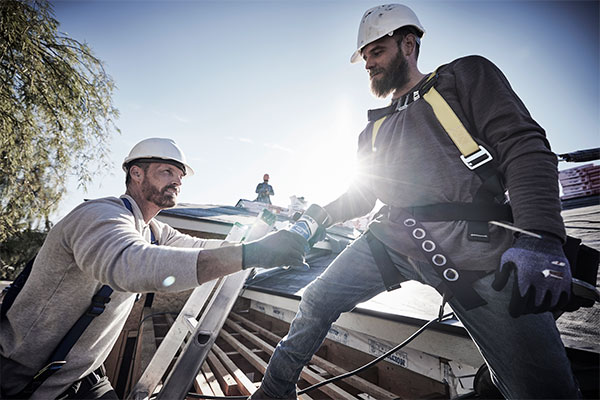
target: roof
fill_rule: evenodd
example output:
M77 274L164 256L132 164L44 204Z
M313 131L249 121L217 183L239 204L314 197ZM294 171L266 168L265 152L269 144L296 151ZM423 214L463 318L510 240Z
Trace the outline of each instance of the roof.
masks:
M270 269L257 269L256 274L246 282L246 288L289 298L299 299L304 290L355 237L351 229L341 227L329 228L326 241L318 243L307 256L307 262L311 268L307 271L280 268ZM419 323L435 318L438 312L441 297L433 288L416 282L404 282L401 290L385 292L357 306L354 311L373 314L388 319L413 321ZM596 303L593 308L585 308L562 315L557 324L567 346L600 353L600 332L597 328L597 323L600 319L600 304ZM185 204L172 209L162 211L161 215L193 220L224 224L229 227L236 222L251 224L256 217L256 213L242 207ZM562 213L569 234L582 239L584 243L600 251L600 236L597 231L600 223L600 204L586 207L566 210ZM277 217L279 223L286 224L290 223L289 216L280 213ZM457 321L450 324L460 328L461 324Z
M593 307L587 308L581 308L576 311L563 314L557 321L557 325L561 334L563 341L567 347L575 348L600 353L600 330L598 326L600 319L600 303L596 302ZM583 243L595 249L600 251L600 235L598 231L600 228L600 203L596 205L585 207L566 210L562 212L563 217L568 234L577 238L582 239ZM598 272L598 279L600 279L600 269Z

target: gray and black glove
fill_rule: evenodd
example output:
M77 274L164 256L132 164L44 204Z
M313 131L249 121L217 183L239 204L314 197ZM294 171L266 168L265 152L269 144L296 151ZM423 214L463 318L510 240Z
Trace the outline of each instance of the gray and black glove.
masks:
M243 269L254 267L271 268L282 266L307 266L304 260L305 250L307 243L306 239L296 233L291 232L287 230L280 230L255 241L243 244Z
M502 290L507 284L511 271L514 271L513 290L509 308L510 315L516 318L520 315L550 311L565 305L569 301L572 277L569 263L563 251L561 241L553 236L543 236L542 239L522 235L516 238L514 245L502 254L500 267L497 271L492 286L496 291Z

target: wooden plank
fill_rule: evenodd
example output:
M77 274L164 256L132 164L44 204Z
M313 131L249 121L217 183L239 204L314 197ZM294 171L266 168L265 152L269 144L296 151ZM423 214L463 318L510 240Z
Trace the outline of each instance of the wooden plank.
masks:
M250 349L245 346L241 343L231 334L226 331L222 330L220 333L220 337L237 350L247 361L264 375L265 370L266 372L267 363L261 358L256 355L254 349ZM302 400L311 400L310 396L306 394L301 394L303 395L297 396Z
M124 396L127 394L132 383L132 379L133 365L137 340L138 332L137 330L127 330L124 339L122 351L120 357L118 374L113 384L114 389L119 396Z
M328 372L322 368L315 364L311 364L307 366L316 373L322 376L324 376L328 375Z
M171 326L175 323L175 319L171 313L165 313L164 316L169 326Z
M225 395L222 390L217 379L206 361L201 367L201 371L204 375L212 391L215 396L223 396Z
M345 382L358 389L365 392L378 399L397 399L397 395L382 388L358 376L354 375L344 379ZM322 368L334 376L342 375L348 372L348 371L318 356L313 356L310 362ZM282 338L235 313L231 313L230 316L273 341L278 341ZM260 348L272 355L272 350L269 350L258 341L261 340L231 320L227 320L226 324L241 334ZM264 342L269 348L274 349L268 343ZM258 339L256 342L251 336Z
M236 381L214 353L214 346L209 353L207 357L208 362L222 389L225 395L231 395L237 392L238 388L238 385Z
M141 325L138 329L139 333L136 344L135 355L135 359L133 360L132 373L133 375L132 382L137 382L148 365L157 349L154 326L151 307L144 307L142 311L140 321Z
M262 359L256 355L253 351L249 349L241 343L229 333L223 330L220 333L220 337L233 347L254 367L260 372L264 375L265 370L266 372L267 363Z
M218 345L214 344L212 350L215 354L220 360L228 371L231 373L238 384L238 388L241 393L245 395L249 395L253 393L256 389L255 385L243 372L225 353Z
M266 342L254 335L231 320L227 320L226 324L238 332L247 339L251 341L256 346L260 347L268 353L272 354L275 348ZM356 399L353 395L332 384L328 384L318 389L335 399ZM322 377L305 367L302 371L300 376L310 384L314 384L324 381Z
M245 318L233 312L228 316L232 319L238 321L253 330L257 332L262 336L267 338L269 340L275 342L279 342L282 337L277 335L266 329L253 322L252 322Z
M201 370L198 374L194 380L194 388L197 394L198 393L204 395L214 395L214 394L203 371Z
M106 373L108 378L111 382L116 382L117 378L125 342L126 335L127 331L121 331L117 340L104 364L106 369Z

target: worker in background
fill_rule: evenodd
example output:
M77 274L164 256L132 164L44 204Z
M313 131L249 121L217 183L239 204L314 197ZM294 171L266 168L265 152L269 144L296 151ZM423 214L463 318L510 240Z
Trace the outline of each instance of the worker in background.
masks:
M270 196L274 195L273 187L269 183L269 174L264 174L263 178L263 182L258 184L255 192L259 195L255 201L264 203L271 204Z
M0 333L1 383L2 398L29 397L23 391L38 371L44 367L59 342L90 305L100 287L107 284L114 290L104 311L94 319L68 353L65 366L47 379L33 393L32 398L41 399L66 398L91 399L101 398L116 399L116 395L104 373L103 364L116 341L134 304L137 292L175 292L193 288L207 281L254 266L271 267L302 264L305 242L299 235L286 231L278 231L259 240L243 244L228 244L219 240L205 240L186 235L154 219L161 210L175 206L184 176L191 176L193 172L180 148L172 140L163 138L148 138L135 145L122 164L126 174L126 193L119 198L110 197L87 201L77 207L53 227L37 256L30 276L2 321ZM291 245L292 251L280 250Z
M436 75L422 74L416 65L425 30L412 10L402 4L376 6L365 13L359 24L358 44L350 62L363 61L370 80L372 92L382 98L392 94L389 107L369 111L369 122L358 139L358 157L362 178L344 194L325 207L331 224L366 215L378 199L386 205L364 234L343 251L322 274L306 288L289 332L274 350L260 388L251 398L295 398L295 385L303 366L307 364L324 339L332 323L344 312L382 292L399 286L402 281L415 280L434 287L442 294L475 342L489 367L495 384L506 398L578 398L580 394L550 309L565 302L570 295L571 273L562 249L565 233L560 211L556 156L550 149L544 130L535 122L502 73L493 63L478 55L460 58L438 68ZM443 98L481 147L472 158L463 158L434 112L432 87ZM509 190L514 226L533 232L521 235L486 222L492 220L508 220L504 198L504 188ZM484 175L479 166L496 166Z

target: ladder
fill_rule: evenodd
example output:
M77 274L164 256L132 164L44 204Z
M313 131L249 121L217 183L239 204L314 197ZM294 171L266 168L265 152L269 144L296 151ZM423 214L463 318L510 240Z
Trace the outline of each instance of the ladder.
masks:
M184 399L216 339L246 280L253 271L248 269L206 283L194 289L146 368L126 399L133 400L147 400L155 392L172 361L177 358L168 375L162 382L162 386L157 396L158 399ZM230 241L248 241L255 240L265 235L272 228L276 217L266 209L259 214L255 223L247 228L247 233L240 231L241 224L236 224L225 240Z

